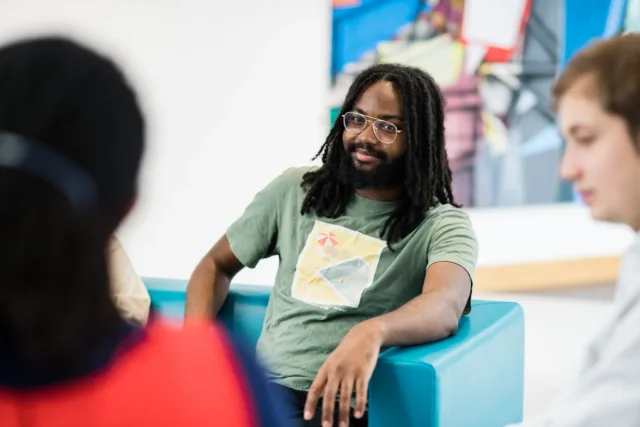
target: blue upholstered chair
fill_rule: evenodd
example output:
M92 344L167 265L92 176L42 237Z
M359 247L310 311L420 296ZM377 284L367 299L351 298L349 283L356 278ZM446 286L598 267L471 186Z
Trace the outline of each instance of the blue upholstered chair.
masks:
M522 308L514 302L473 301L471 314L462 319L455 336L436 343L406 348L391 348L382 353L370 384L369 411L369 427L501 427L521 420L523 411L524 353L524 318ZM234 284L220 316L228 328L255 344L261 332L265 310L269 299L270 287ZM147 278L143 280L148 287L153 303L160 312L169 317L183 317L184 310L186 281Z

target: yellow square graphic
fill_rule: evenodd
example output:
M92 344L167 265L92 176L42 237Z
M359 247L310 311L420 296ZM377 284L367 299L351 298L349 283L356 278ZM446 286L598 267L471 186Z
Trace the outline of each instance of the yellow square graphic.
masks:
M299 256L293 281L291 291L293 297L301 301L316 305L359 307L362 293L372 284L381 253L386 246L386 242L340 226L330 224L320 221L315 221L314 227L307 238L305 245Z

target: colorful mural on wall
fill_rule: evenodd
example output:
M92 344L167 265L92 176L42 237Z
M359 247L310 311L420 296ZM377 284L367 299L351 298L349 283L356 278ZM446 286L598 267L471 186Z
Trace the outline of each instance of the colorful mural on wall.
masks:
M640 0L628 0L624 25L624 32L640 32Z
M565 37L569 27L563 19L564 15L589 9L585 3L606 2L604 13L588 38L602 36L609 10L617 0L580 0L576 1L540 0L412 0L374 0L342 1L334 0L330 102L333 122L348 88L357 73L372 64L382 62L400 63L420 67L429 72L440 85L447 99L447 148L454 177L454 191L458 202L467 207L511 206L565 202L574 200L573 190L558 178L558 170L563 146L550 109L550 88L554 77L565 61L569 40L577 41L585 31L572 37ZM615 25L621 30L623 20L621 16Z

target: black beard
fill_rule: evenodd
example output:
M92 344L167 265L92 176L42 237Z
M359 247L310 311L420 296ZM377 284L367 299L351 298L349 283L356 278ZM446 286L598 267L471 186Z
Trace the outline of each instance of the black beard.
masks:
M368 144L360 143L352 143L348 147L341 158L338 177L341 182L352 185L357 189L387 189L401 187L405 184L406 171L404 161L404 156L390 161L384 153L372 150ZM380 158L380 163L372 170L362 170L356 166L357 160L352 156L356 149L361 149L371 155Z

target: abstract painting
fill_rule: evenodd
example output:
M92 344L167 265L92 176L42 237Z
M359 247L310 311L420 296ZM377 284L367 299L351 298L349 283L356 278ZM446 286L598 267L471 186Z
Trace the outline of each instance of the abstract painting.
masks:
M622 14L612 25L610 13L616 0L582 0L578 1L538 0L341 0L332 2L331 81L329 96L332 124L336 119L347 89L359 71L376 63L399 63L419 67L430 73L441 87L446 98L446 131L447 149L454 178L454 191L457 201L467 207L499 207L570 202L575 200L573 189L559 178L558 172L563 146L551 108L550 89L553 80L565 62L572 43L582 45L590 39L600 36L613 25L618 31L637 22L638 17L630 17L625 24ZM585 3L597 3L603 15L591 28L575 17L575 25L570 25L572 13L589 9ZM626 11L628 5L625 1L620 9ZM566 35L574 26L576 34Z

